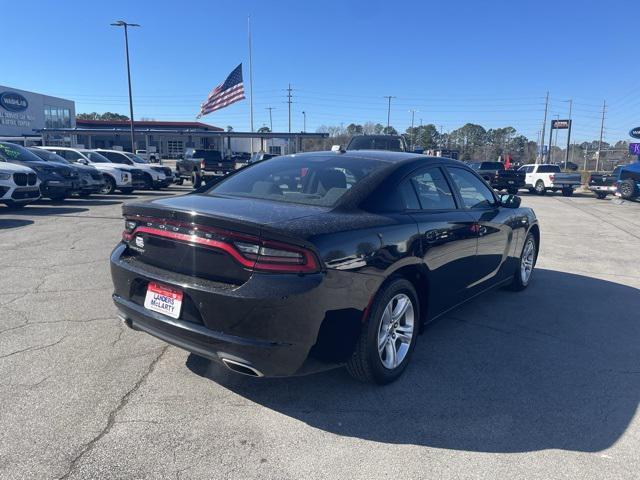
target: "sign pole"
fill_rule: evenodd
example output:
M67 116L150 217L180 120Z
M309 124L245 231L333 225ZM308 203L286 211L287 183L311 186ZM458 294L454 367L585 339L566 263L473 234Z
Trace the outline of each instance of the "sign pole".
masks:
M565 163L564 167L566 171L567 168L569 154L570 144L571 133L572 127L572 121L573 120L569 119L568 130L567 141L567 145L565 155Z

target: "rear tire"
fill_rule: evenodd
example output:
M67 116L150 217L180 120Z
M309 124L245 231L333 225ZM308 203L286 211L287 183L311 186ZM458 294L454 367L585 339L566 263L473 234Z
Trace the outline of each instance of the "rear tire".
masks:
M562 195L566 197L571 197L573 194L573 189L569 187L570 188L563 188L562 191Z
M531 280L537 257L537 243L534 235L530 232L526 237L525 241L516 272L514 274L512 282L507 288L513 291L521 291L527 288Z
M529 193L531 194L535 194L536 192L535 188L528 188Z
M195 170L192 172L191 181L194 189L200 188L202 184L202 178L200 174L196 171Z
M546 189L543 181L542 180L538 180L535 185L535 193L539 195L545 195L546 191Z
M632 200L638 196L638 190L634 180L628 179L621 182L618 189L622 198L626 200Z
M596 192L596 197L601 200L606 198L607 197L607 193L606 192L602 192L598 191L600 192Z
M121 188L120 191L123 194L130 194L134 192L134 188L133 188L127 187L129 188Z
M392 382L401 376L409 362L416 343L421 321L419 305L414 287L407 279L398 277L389 281L378 293L370 307L367 323L363 327L354 352L346 366L349 373L357 380L370 383L385 384Z

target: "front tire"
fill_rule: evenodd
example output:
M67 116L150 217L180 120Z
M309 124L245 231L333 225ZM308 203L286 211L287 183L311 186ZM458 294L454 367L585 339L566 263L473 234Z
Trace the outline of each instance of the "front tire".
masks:
M521 291L527 288L530 282L537 257L537 243L534 235L530 232L527 236L522 251L518 268L514 274L513 281L508 287L511 291Z
M546 189L543 181L542 180L538 180L535 185L535 193L539 195L545 195L546 191Z
M347 370L356 379L364 382L382 384L390 383L401 376L410 360L416 341L420 325L420 312L417 294L411 282L403 278L395 278L385 285L376 296L369 310L368 322L363 328L352 356L347 364Z
M114 179L110 177L105 175L105 186L101 189L100 193L102 194L109 195L114 193L116 189L116 183Z

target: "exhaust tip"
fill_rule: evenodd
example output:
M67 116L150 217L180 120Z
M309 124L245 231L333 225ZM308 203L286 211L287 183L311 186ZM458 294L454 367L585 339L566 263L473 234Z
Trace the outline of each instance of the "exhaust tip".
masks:
M249 376L256 377L261 377L264 375L260 371L249 365L248 364L226 358L222 358L223 364L229 369L237 373Z

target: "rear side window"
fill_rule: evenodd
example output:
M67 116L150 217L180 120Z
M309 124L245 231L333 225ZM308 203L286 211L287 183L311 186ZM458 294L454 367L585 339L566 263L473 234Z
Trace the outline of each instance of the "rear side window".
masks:
M417 194L421 209L426 210L440 210L455 209L456 207L453 194L440 168L435 167L423 171L411 178L411 182Z
M449 173L454 183L460 194L465 208L486 208L495 205L495 199L493 194L489 187L473 173L465 169L453 167L447 167Z
M112 152L108 152L100 151L102 152L98 152L109 160L114 163L123 164L128 164L131 162L125 157L117 153Z
M560 167L556 165L540 165L538 168L537 173L560 173Z

